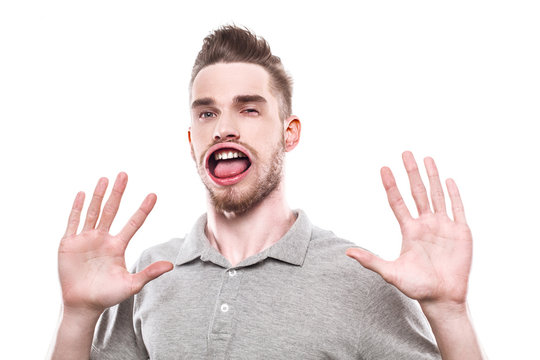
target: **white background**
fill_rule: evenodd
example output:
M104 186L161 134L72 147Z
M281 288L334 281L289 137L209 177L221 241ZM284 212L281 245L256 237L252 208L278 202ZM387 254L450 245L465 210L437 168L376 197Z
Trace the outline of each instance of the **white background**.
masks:
M131 265L144 248L186 233L205 208L204 193L190 158L186 132L189 122L187 87L192 64L204 37L217 26L229 23L243 24L266 38L295 79L294 111L303 121L302 143L287 159L287 189L291 207L305 209L314 223L390 259L399 254L400 234L379 179L380 166L391 166L409 203L408 185L401 162L401 151L412 150L420 162L424 156L434 156L443 177L454 177L460 188L475 242L469 300L479 337L491 359L533 359L537 354L539 312L538 305L539 182L540 58L540 11L535 1L435 1L305 2L203 1L186 5L179 1L3 1L0 6L0 108L1 204L0 209L2 358L42 359L55 330L60 302L56 270L56 251L76 191L91 193L99 176L114 178L119 171L126 171L131 178L114 229L118 231L149 191L159 194L156 208L128 248L127 261Z

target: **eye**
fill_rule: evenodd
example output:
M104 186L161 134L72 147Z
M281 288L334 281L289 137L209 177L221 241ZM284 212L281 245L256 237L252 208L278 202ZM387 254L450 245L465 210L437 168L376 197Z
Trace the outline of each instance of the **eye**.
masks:
M206 112L202 112L199 114L199 118L205 119L208 118L215 117L215 114L214 113L209 111L204 111Z
M244 109L243 112L250 116L258 115L259 113L259 111L253 108L246 108L248 109Z

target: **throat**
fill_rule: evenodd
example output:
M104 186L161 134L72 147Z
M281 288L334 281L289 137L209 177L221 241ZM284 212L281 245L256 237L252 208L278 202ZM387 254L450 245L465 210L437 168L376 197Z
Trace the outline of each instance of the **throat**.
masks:
M260 253L273 245L277 242L286 234L296 221L297 215L285 206L277 208L274 204L242 216L231 216L213 211L209 211L207 225L205 229L205 233L211 245L218 251L234 266L246 259Z

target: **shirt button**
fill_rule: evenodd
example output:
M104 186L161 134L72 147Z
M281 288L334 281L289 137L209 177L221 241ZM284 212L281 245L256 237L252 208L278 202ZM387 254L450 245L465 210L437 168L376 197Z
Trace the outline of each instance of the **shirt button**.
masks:
M221 305L221 311L225 313L226 312L229 310L229 305L225 303Z
M234 269L230 269L232 270L228 270L230 271L228 272L230 277L234 277L237 273L238 272Z

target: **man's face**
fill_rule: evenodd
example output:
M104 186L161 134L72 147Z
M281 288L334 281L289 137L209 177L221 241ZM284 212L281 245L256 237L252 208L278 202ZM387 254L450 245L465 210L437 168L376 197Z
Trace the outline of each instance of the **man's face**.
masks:
M213 205L219 211L240 214L250 209L270 194L281 182L285 148L283 123L279 117L279 103L277 97L271 92L269 75L265 69L259 65L243 63L220 63L203 68L194 79L191 94L191 111L192 123L189 135L192 152L200 176L209 193Z

